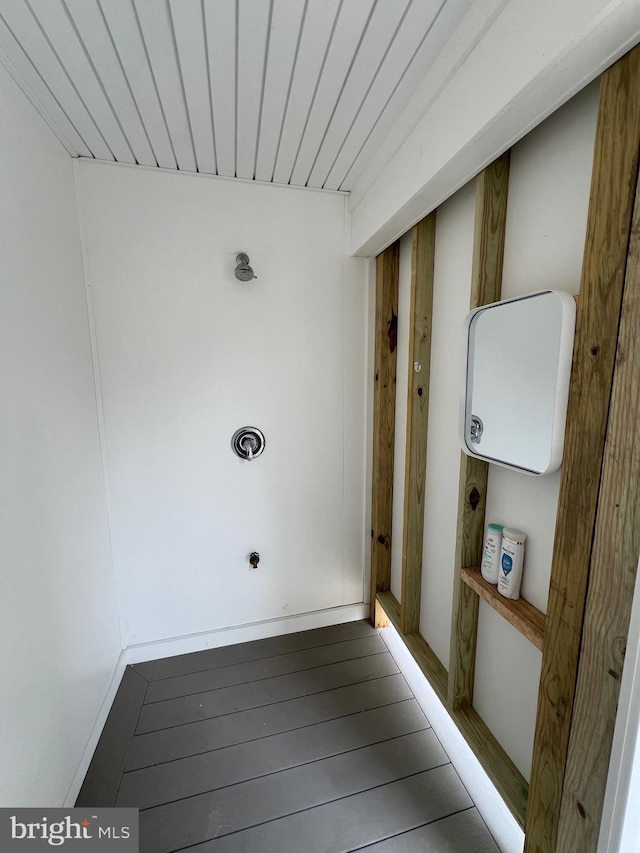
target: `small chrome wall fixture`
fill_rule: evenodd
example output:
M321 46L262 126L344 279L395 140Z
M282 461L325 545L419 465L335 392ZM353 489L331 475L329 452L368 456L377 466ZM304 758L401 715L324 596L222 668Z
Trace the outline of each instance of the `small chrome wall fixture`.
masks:
M254 274L253 268L250 265L250 260L248 255L244 253L239 253L236 257L235 277L240 281L247 282L257 278Z
M253 570L257 568L260 560L260 555L257 551L253 551L249 556L249 561Z
M250 426L246 426L237 430L232 437L232 448L238 457L247 461L251 461L261 455L265 447L265 439L264 435L258 428Z

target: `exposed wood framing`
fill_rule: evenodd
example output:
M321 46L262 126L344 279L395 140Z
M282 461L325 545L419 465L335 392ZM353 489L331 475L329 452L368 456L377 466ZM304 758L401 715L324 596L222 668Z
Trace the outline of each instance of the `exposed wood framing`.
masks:
M452 717L485 771L503 798L518 823L523 827L526 814L528 786L526 781L483 720L473 708L464 707L450 713Z
M640 140L640 48L634 49L603 74L585 248L568 409L564 457L555 536L526 829L525 853L596 849L579 843L572 834L567 846L559 843L558 833L561 803L572 723L589 570L592 565L595 587L591 596L584 651L593 654L592 631L607 644L612 638L596 623L604 603L598 600L605 586L613 601L628 587L629 578L624 578L625 559L611 567L606 556L614 553L610 539L599 530L591 561L621 307L637 175ZM576 708L576 744L569 767L574 776L579 765L583 784L595 785L593 799L582 821L594 824L587 833L594 837L605 777L609 750L605 745L601 761L595 761L601 778L594 780L588 770L590 755L584 752L585 709ZM616 501L616 487L609 480L624 454L635 452L617 444L629 428L618 411L611 427L603 492L606 502ZM600 717L601 709L591 693L590 679L606 680L601 661L585 659L581 663L581 682L589 681L588 713ZM624 525L634 518L628 506L614 504L603 508L603 523L619 518L627 549L634 539ZM611 724L611 695L602 729L598 729L600 739ZM622 390L626 382L623 365L617 387ZM622 362L633 355L622 348ZM629 305L625 328L633 312ZM570 822L563 826L563 833L569 832ZM619 672L619 657L612 670ZM621 343L629 348L628 336Z
M459 496L452 617L452 627L448 695L449 707L454 710L472 705L475 664L478 606L478 595L462 581L461 568L480 565L482 551L488 467L486 462L461 454L459 489ZM470 309L501 299L501 289L509 171L509 152L483 170L477 178L473 260Z
M390 623L394 626L427 680L442 703L446 704L447 686L447 672L440 661L421 635L417 632L409 634L403 633L400 626L400 604L390 591L378 594L378 602L380 607Z
M419 631L422 567L424 514L430 373L436 216L435 211L412 228L411 296L410 300L408 386L403 537L402 558L402 582L400 624L403 632L411 634Z
M375 370L374 375L373 430L371 569L370 616L375 625L376 593L390 589L394 450L396 375L397 316L399 265L399 243L394 243L376 258Z
M619 695L640 547L640 345L640 182L637 193L626 274L622 311L599 497L577 683L558 831L558 850L568 850L572 846L583 853L596 853Z

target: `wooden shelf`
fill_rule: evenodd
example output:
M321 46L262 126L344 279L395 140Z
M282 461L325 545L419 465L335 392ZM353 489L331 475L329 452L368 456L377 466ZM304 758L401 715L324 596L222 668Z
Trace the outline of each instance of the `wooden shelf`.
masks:
M542 652L546 619L545 614L523 599L512 600L506 598L498 593L496 586L487 582L482 576L479 567L470 567L461 569L461 580L512 625Z

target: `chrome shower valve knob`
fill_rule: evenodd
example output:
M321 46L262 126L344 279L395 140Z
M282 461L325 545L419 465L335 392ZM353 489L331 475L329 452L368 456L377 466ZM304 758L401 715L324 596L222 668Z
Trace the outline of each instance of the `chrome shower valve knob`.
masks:
M235 432L232 438L231 445L234 452L238 457L247 461L252 461L263 453L266 444L264 435L257 427L247 426L239 429Z

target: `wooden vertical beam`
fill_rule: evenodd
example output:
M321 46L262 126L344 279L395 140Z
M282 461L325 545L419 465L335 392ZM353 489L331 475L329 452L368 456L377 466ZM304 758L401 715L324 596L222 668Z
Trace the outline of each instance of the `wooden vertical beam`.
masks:
M417 633L419 629L422 568L424 513L430 372L436 215L434 211L412 229L411 295L410 300L408 386L403 536L402 559L402 582L400 624L402 633Z
M559 850L577 849L584 853L595 853L597 847L628 632L640 549L640 361L640 188L638 183L627 266L620 327L597 513L575 699L561 807L557 846Z
M583 849L572 837L568 847L558 844L558 828L573 709L586 595L593 540L622 299L624 277L637 176L640 139L640 48L634 49L604 73L602 78L591 190L567 418L564 455L552 565L526 828L525 853L547 853ZM593 703L590 712L599 716L600 708Z
M478 596L461 578L461 568L479 565L482 556L488 463L461 453L459 481L459 494L452 617L452 625L448 695L448 705L454 710L471 706L473 697L478 609ZM499 300L501 296L501 290L509 172L509 153L507 152L484 170L477 178L473 260L470 305L471 309Z
M372 492L370 616L374 625L376 620L376 593L390 589L394 453L396 372L397 317L399 266L399 244L395 243L379 255L376 260L375 356L374 379Z

